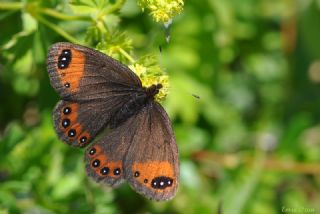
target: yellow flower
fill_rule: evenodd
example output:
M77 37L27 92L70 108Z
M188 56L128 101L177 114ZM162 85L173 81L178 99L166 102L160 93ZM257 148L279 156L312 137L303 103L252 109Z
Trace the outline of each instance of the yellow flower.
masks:
M141 78L141 75L145 73L146 73L146 67L143 66L139 64L132 64L134 65L129 65L129 68Z
M159 91L159 93L155 96L155 100L159 102L160 102L165 99L166 95L168 94L169 84L169 79L168 75L164 74L164 73L159 66L155 66L155 65L147 67L137 63L134 64L129 66L130 69L137 74L141 81L143 86L145 87L149 87L153 85L160 84L162 85L162 87Z
M156 22L161 22L165 23L167 22L175 16L181 13L182 12L184 3L183 0L139 0L138 4L139 4L143 11L146 7L147 8L151 11L150 13Z

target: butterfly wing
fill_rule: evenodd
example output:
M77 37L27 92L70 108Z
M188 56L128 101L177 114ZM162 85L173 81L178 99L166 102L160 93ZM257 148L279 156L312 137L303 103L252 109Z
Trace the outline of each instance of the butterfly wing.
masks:
M53 116L54 126L56 131L58 135L61 140L69 145L76 147L83 147L90 143L100 130L107 124L109 124L112 117L123 104L131 99L129 95L125 95L121 96L110 96L103 100L99 100L88 102L79 102L68 101L62 100L58 102L53 112Z
M84 101L96 99L102 99L109 96L120 94L127 93L134 89L141 88L141 81L128 67L100 52L90 48L70 43L61 42L52 45L48 52L47 65L49 75L51 84L54 88L64 100Z
M159 103L151 102L141 113L140 120L137 120L135 134L132 139L131 143L124 161L125 177L133 189L150 199L157 200L170 200L176 193L179 181L179 166L178 151L174 135L169 118L165 111Z
M96 181L105 183L109 186L116 186L126 179L135 190L148 198L155 200L168 200L174 196L178 187L179 177L179 167L178 152L170 121L164 109L157 103L151 102L137 114L133 116L120 126L114 129L99 141L87 149L85 156L87 174Z
M56 131L60 139L70 145L78 147L82 147L88 144L106 124L110 123L112 115L119 111L124 104L130 101L135 93L141 93L142 89L140 80L129 68L115 60L99 52L89 48L69 43L55 43L49 50L47 65L51 84L63 99L57 104L53 113L53 117Z
M139 121L139 116L134 115L121 125L114 129L113 129L106 135L87 149L85 155L85 159L87 174L97 182L101 182L109 186L116 186L120 184L124 179L124 168L123 161L132 140L135 134L136 125L136 121Z

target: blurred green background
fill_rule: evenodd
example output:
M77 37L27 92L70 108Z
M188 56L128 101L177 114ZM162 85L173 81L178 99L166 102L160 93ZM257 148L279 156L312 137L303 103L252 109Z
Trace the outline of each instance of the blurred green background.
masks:
M166 44L163 25L153 21L146 10L143 14L136 1L127 0L119 12L114 11L105 19L111 29L123 32L131 39L134 56L157 53L160 65L170 76L170 93L163 103L172 120L180 152L181 168L180 188L175 198L168 202L152 202L137 194L126 184L117 189L102 188L86 176L83 160L83 150L68 147L57 139L52 123L51 112L59 97L50 85L45 63L48 47L55 42L68 40L64 32L83 42L93 22L74 15L67 1L49 0L38 0L8 1L0 0L0 213L217 213L219 209L224 213L255 213L259 214L288 213L320 213L320 49L320 0L213 0L185 1L183 12L174 18L170 29L171 40ZM67 16L58 18L52 10ZM106 1L109 6L120 1ZM157 48L162 45L162 54ZM192 94L199 95L200 99L195 98Z

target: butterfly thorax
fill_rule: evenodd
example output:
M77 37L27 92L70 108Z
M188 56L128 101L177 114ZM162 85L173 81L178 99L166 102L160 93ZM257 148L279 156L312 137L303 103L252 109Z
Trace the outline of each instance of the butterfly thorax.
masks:
M128 119L139 112L140 110L149 104L154 100L154 96L159 93L159 91L162 87L161 83L156 85L153 85L147 88L143 88L143 90L140 90L134 93L132 93L131 99L123 105L117 113L111 119L110 124L110 128L116 128Z

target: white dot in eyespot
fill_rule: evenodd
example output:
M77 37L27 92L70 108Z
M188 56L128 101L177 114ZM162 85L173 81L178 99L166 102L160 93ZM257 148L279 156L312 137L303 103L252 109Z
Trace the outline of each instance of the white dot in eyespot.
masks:
M153 185L156 186L157 184L157 182L154 182Z
M65 57L64 57L60 60L65 61L68 59Z
M61 67L64 67L66 65L62 64L61 63Z
M169 186L171 183L171 181L169 179L167 183L168 183Z
M160 186L163 186L164 184L164 182L162 180L160 183Z

